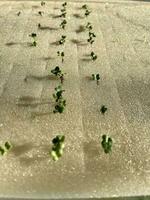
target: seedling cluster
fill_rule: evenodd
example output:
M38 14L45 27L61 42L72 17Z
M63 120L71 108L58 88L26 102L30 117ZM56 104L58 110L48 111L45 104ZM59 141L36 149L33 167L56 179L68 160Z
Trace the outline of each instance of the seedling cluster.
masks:
M103 135L102 138L102 143L101 141L102 148L103 148L105 153L107 154L111 152L112 148L112 144L113 144L112 138L105 135Z
M64 141L65 143L65 136L63 135L57 135L52 141L53 146L52 147L51 155L53 160L56 161L63 155L64 148L65 146Z
M36 46L37 44L36 40L37 34L35 33L33 33L28 36L33 38L32 46Z
M96 37L95 33L91 32L89 32L89 38L86 40L91 44L93 44L95 40L94 40Z
M66 100L64 100L63 96L63 92L65 92L65 90L63 90L61 86L59 86L55 88L55 92L57 93L53 94L53 98L54 98L56 103L55 107L55 111L54 109L53 113L63 113L64 110L66 105Z
M60 40L59 41L60 46L61 45L65 43L66 41L66 36L64 35L62 35Z
M65 19L61 22L60 26L62 29L66 29L65 28L67 24L67 21Z
M64 55L65 57L64 51L57 51L57 55L60 56L61 56L62 62L63 64L64 60Z
M97 59L97 55L92 51L90 55L92 60L95 61Z
M66 18L67 11L66 10L67 2L66 2L62 4L62 9L60 10L61 12L60 17Z
M51 70L51 73L58 77L59 77L60 80L63 85L64 77L65 72L64 74L61 69L60 70L59 66L56 66L55 68Z
M8 142L5 142L4 146L0 146L0 153L2 156L10 150L12 146L10 142L6 141Z
M92 24L89 22L88 22L85 27L87 29L85 30L91 31L93 28Z

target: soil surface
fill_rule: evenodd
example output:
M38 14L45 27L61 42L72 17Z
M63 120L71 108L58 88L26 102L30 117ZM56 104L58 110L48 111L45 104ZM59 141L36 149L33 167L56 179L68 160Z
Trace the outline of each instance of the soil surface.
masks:
M92 13L86 18L84 17L83 2L70 2L67 6L67 25L65 31L60 28L61 19L59 18L61 2L47 1L45 6L41 6L40 2L30 1L0 1L0 8L0 137L0 146L9 140L14 147L6 155L0 157L0 197L71 198L91 198L116 197L150 195L150 55L150 3L136 1L118 1L111 3L104 1L87 3ZM60 85L60 80L52 76L51 71L56 65L60 67L66 75L63 85L65 99L67 104L63 114L53 114L55 103L53 98L54 88ZM56 163L52 160L49 154L52 147L52 140L58 133L66 136L64 155ZM113 140L112 152L106 155L101 146L101 139L103 134L110 136ZM88 33L84 28L87 22L91 23L96 36L95 42L92 46L87 43ZM37 46L33 48L30 33L37 33ZM99 86L91 78L91 74L100 73ZM67 36L65 45L58 45L57 43L62 34ZM57 51L65 51L65 62L61 64L61 58L57 56ZM92 61L90 55L93 50L98 57L96 61ZM100 111L102 104L109 108L104 115ZM43 16L38 15L39 10L44 12ZM20 10L20 16L16 15ZM38 28L39 22L42 28Z

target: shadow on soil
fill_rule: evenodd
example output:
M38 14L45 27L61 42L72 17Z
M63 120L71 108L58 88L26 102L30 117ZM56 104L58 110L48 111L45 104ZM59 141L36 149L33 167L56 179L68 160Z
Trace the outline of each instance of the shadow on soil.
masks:
M34 152L32 157L26 156L21 157L19 158L20 162L23 166L27 166L27 167L32 165L33 164L35 163L33 162L38 162L38 163L43 161L49 159L49 154L48 154L50 150L50 145L42 145L38 146L34 146L35 150L36 148L38 152L41 151L42 153L42 155L39 154L41 153L34 154ZM44 156L43 154L44 152Z
M59 28L52 27L46 26L40 26L42 27L38 27L38 29L43 30L55 31L59 29Z
M25 47L33 47L33 44L30 42L10 42L5 44L6 46L10 46L21 45Z
M52 102L48 99L38 99L34 97L30 96L22 96L18 98L16 104L16 105L20 106L24 106L25 107L30 106L35 107L39 105L52 104Z
M74 17L78 19L84 19L84 17L79 14L73 14Z
M58 78L56 76L52 75L39 76L31 75L27 75L26 77L26 81L28 81L28 79L34 79L39 81L50 80L58 80Z
M35 146L31 143L26 143L22 145L18 145L18 146L16 145L12 148L11 152L15 154L15 156L21 156L21 155L26 153L33 149L34 147Z
M76 39L72 39L71 42L74 44L81 46L86 46L88 44L84 42Z
M76 31L75 29L76 33L81 33L85 31L85 27L82 25L81 24L77 30Z

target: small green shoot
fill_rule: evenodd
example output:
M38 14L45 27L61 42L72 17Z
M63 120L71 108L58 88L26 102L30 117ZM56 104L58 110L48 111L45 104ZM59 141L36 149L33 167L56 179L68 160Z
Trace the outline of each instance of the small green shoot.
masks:
M90 15L91 11L90 12L87 8L84 15L86 16L84 17L88 17Z
M105 114L106 110L107 112L107 107L104 106L106 105L102 105L100 110L102 114Z
M43 11L39 11L38 13L41 17L44 13Z
M67 22L65 19L61 22L60 27L63 29L65 29Z
M64 55L65 57L64 51L60 52L61 51L57 51L57 55L60 56L61 56L62 62L63 64L64 60Z
M1 145L0 148L0 153L2 156L10 150L12 146L10 142L7 141L7 143L6 141L3 147Z
M45 4L45 2L43 1L41 1L41 6L44 6Z
M85 3L82 7L82 9L86 9L87 11L88 7Z
M0 154L3 156L5 152L5 149L4 148L0 146Z
M65 136L63 135L57 135L52 141L53 146L52 147L51 154L52 158L54 161L58 161L58 160L63 154L64 149L65 145L64 143L65 139Z
M37 44L36 40L37 34L35 33L31 33L33 34L28 35L33 38L32 46L36 46Z
M38 24L38 28L41 28L41 24L39 22Z
M113 142L111 137L109 137L105 135L103 135L102 138L102 143L101 141L102 148L103 148L105 153L107 154L111 152Z
M66 8L67 4L67 2L64 2L62 5L62 7Z
M60 66L56 66L52 71L51 69L51 73L58 77L59 77L59 78L61 82L62 85L64 81L64 77L65 73L63 73L59 67Z
M20 16L21 12L19 11L17 14L17 16Z
M89 31L89 38L86 40L92 45L93 44L95 40L93 39L97 37L96 36L95 33Z
M65 41L66 37L65 35L62 35L60 40L59 41L60 46L61 45L65 43L66 39Z
M97 86L99 84L100 76L99 74L92 74L92 79L97 81Z
M94 62L97 58L97 55L92 51L90 55L91 55L91 58Z
M55 113L63 113L64 110L66 105L66 100L63 99L63 95L62 95L65 90L64 89L63 91L61 86L59 86L55 88L56 93L54 95L53 93L53 98L54 98L56 103L55 108L56 109L52 112Z
M91 23L89 22L88 22L85 27L88 31L91 31L93 28Z

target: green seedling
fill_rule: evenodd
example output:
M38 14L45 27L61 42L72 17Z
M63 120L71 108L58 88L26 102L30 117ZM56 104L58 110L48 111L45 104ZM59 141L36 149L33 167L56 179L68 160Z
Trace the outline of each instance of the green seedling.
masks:
M87 8L84 15L86 16L84 17L88 17L90 15L91 11L90 12Z
M88 7L85 3L82 7L82 9L86 9L87 11Z
M63 29L65 29L67 22L65 19L61 22L60 27Z
M12 146L10 143L10 142L7 141L7 143L6 141L3 147L1 145L0 148L0 153L2 156L10 150Z
M57 55L60 56L61 56L62 62L63 64L64 60L64 57L65 55L63 51L62 52L58 51L57 50Z
M59 41L60 46L61 45L65 43L66 39L65 41L66 37L65 35L62 35L60 40Z
M5 149L4 148L0 146L0 154L3 156L5 152Z
M88 42L92 45L94 42L95 40L93 39L97 37L96 36L95 33L89 31L89 38L87 39L87 43Z
M65 139L65 136L63 135L57 135L52 141L53 146L52 147L51 154L52 158L54 161L58 161L58 160L63 154L64 149L65 145L64 143Z
M88 31L91 31L93 28L91 23L89 22L88 22L85 27Z
M37 44L36 40L37 34L35 33L31 33L33 34L28 35L33 38L32 46L36 46Z
M61 89L63 88L60 86L59 86L55 88L55 92L57 93L53 94L53 97L57 103L58 102L61 100L63 100L63 95L62 97L63 93L64 92L66 91Z
M100 76L99 74L92 74L92 79L97 81L97 86L99 84Z
M54 95L53 93L53 98L54 98L56 103L55 107L55 111L54 109L53 113L63 113L64 110L66 105L66 100L64 100L62 95L65 90L64 89L63 91L61 86L59 86L55 88L56 93Z
M59 78L61 82L62 85L64 81L64 77L65 73L63 73L59 67L60 66L56 66L52 71L51 69L51 73L58 77L59 77Z
M17 16L20 16L21 12L19 11L17 14Z
M94 62L97 58L97 55L92 51L90 55L91 55L91 58Z
M104 106L106 105L102 105L100 110L102 114L105 114L106 110L107 112L107 107Z
M103 148L105 153L107 154L111 152L113 142L111 137L109 137L105 135L103 135L102 138L102 143L101 141L102 148Z
M45 4L45 2L43 1L41 1L41 6L44 6Z
M44 13L43 11L39 11L38 13L41 17Z
M38 28L41 28L41 24L39 22L38 24Z
M62 5L62 7L66 8L67 4L67 2L64 2Z

